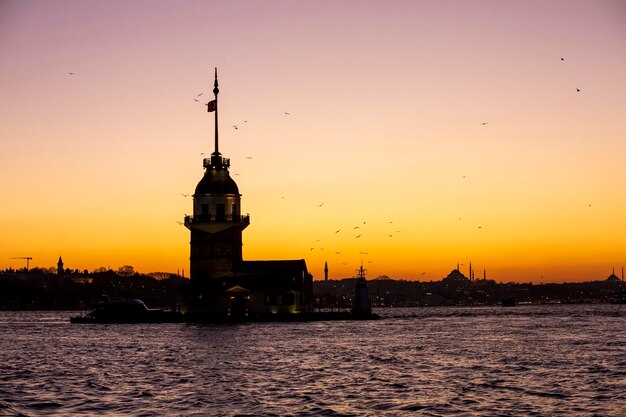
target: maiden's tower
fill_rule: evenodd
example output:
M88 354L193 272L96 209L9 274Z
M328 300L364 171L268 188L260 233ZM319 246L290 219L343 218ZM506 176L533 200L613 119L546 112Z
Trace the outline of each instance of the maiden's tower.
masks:
M312 308L312 278L303 259L291 260L244 261L242 254L242 232L250 223L250 216L241 214L241 195L237 185L229 174L230 160L222 156L219 150L218 125L218 90L217 70L215 70L214 99L207 104L207 111L214 113L215 132L214 151L210 157L203 159L204 175L197 185L193 197L193 215L185 216L184 224L190 231L190 285L185 294L185 306L186 314L209 320L222 318L259 319L274 315L290 315L310 312Z

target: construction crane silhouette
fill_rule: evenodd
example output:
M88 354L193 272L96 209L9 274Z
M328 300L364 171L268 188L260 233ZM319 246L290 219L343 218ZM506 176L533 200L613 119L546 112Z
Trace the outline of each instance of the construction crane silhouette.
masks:
M26 269L28 272L29 268L29 261L33 259L32 257L12 257L8 259L25 259L26 261Z

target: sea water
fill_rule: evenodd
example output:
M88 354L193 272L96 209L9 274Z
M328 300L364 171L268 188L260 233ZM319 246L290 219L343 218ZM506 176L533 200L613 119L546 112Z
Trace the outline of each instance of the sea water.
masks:
M0 312L0 416L422 416L626 416L626 305L544 305L509 307L379 309L382 320L237 324L225 325L163 324L69 324L70 312Z

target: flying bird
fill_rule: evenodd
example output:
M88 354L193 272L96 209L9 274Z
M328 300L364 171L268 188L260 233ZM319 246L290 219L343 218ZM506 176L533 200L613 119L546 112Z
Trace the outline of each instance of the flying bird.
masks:
M342 229L339 229L335 231L335 234L339 233L341 230Z
M203 92L202 92L198 94L197 93L197 97L199 97L203 95Z
M67 74L71 76L76 74L73 72L67 72L69 73Z
M285 115L290 115L290 113L288 112L284 112Z
M489 123L487 122L481 122L481 125L486 125Z
M564 61L564 58L562 57L559 59L562 61Z
M321 205L320 203L318 207L322 207L324 204L322 201Z
M359 238L361 237L361 234L358 235L354 237Z
M356 226L352 229L359 229L359 226Z
M250 160L254 158L251 156L246 156L246 158Z
M195 102L199 102L199 100L198 99L194 99Z
M576 88L576 91L578 92L582 91L578 88Z
M185 197L189 197L190 195L191 194L187 194L181 193L181 195Z
M231 126L235 129L238 129L238 126L236 125Z

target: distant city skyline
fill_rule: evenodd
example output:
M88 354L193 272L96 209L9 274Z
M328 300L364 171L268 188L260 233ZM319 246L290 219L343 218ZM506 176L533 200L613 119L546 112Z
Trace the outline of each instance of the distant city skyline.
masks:
M135 266L126 264L117 266L102 266L92 269L82 268L78 266L63 268L64 272L83 274L88 274L97 272L112 271L117 273L132 270L132 274L136 273L145 275L156 274L169 274L185 278L189 278L189 270L184 269L178 269L174 271L143 271L135 270ZM447 273L439 277L426 278L425 274L412 281L433 282L441 281L448 276L455 274L457 270L464 276L471 281L484 280L490 280L503 284L514 281L504 278L495 278L487 275L486 269L480 271L477 277L474 269L470 269L470 265L458 264ZM624 281L625 277L624 266L617 268L612 267L610 273L604 275L583 280L578 280L581 282L603 281L615 276L618 280ZM355 278L359 276L360 268L358 268L350 274L343 276L335 276L326 280L326 275L328 272L327 264L325 264L324 273L322 277L316 277L314 281L340 280L344 279ZM399 280L403 280L405 277L392 277L386 274L380 274L375 276L365 276L367 280L388 279ZM59 262L54 266L38 266L32 267L49 273L55 271L60 275ZM24 265L20 266L10 266L0 271L1 272L12 270L16 272L23 272L27 267ZM529 282L537 284L555 282L544 280L542 276L541 280L531 281L518 280L517 283L525 283ZM577 281L562 280L555 283L572 283ZM367 269L364 269L367 275Z
M475 1L212 2L186 1L182 3L45 1L0 2L0 89L4 98L0 115L0 172L3 195L0 210L0 269L25 267L27 256L30 267L53 268L61 255L67 267L80 270L131 265L140 272L189 270L189 234L180 220L192 211L191 195L202 172L202 159L213 151L214 122L204 105L211 100L214 66L220 72L220 150L231 162L230 172L242 193L241 212L250 214L251 224L243 233L244 259L304 259L315 280L323 280L326 261L331 279L353 276L362 260L370 278L385 274L395 279L440 280L458 264L501 282L571 282L603 279L626 263L626 195L626 121L626 4L620 1Z

